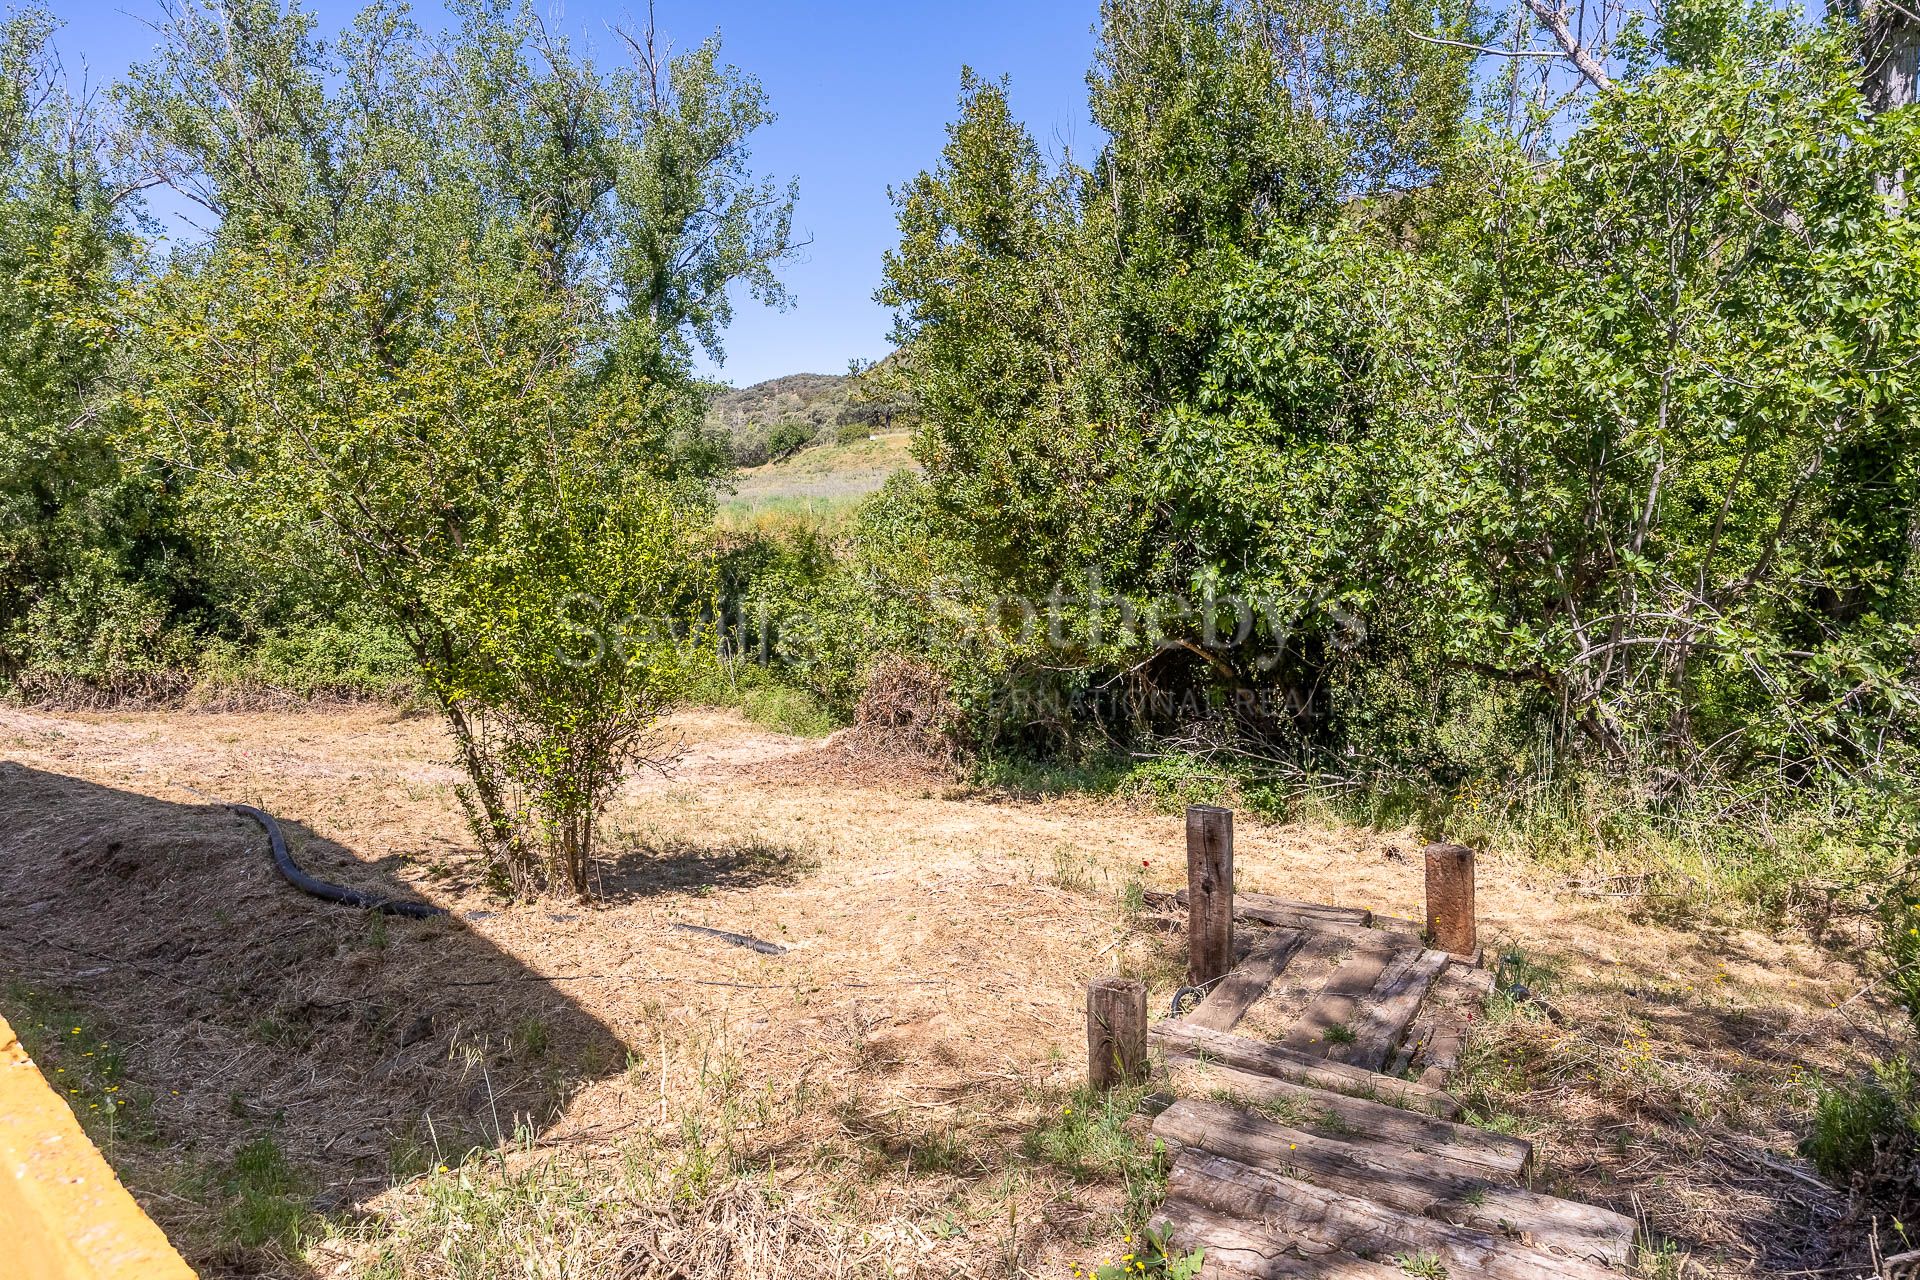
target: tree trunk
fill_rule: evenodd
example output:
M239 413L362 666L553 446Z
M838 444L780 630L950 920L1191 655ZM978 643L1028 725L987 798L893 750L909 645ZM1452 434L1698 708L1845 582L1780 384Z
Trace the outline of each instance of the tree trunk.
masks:
M1863 89L1876 113L1916 103L1916 84L1920 77L1920 23L1906 6L1881 0L1855 0L1845 8L1861 25Z
M474 832L487 846L482 852L505 865L516 892L525 892L528 871L510 810L499 789L498 780L480 748L478 732L461 706L453 702L445 702L442 707L455 740L461 767L468 777L484 829Z

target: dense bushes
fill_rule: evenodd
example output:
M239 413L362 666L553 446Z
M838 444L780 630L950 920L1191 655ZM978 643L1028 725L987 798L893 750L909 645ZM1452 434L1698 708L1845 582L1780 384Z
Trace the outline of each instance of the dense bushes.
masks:
M1585 859L1655 839L1675 876L1731 881L1776 901L1815 871L1825 830L1857 850L1883 847L1884 794L1912 776L1916 613L1920 330L1904 300L1920 290L1920 246L1907 205L1881 193L1916 157L1914 113L1868 111L1852 29L1719 2L1681 7L1627 41L1607 90L1572 100L1559 130L1474 118L1457 47L1409 39L1433 20L1390 3L1314 15L1319 44L1296 43L1300 10L1265 0L1146 0L1108 5L1091 103L1108 141L1088 167L1049 163L1009 112L1003 87L969 77L941 162L899 193L900 237L880 297L897 308L902 349L892 373L919 407L925 538L945 547L935 615L967 643L938 642L983 748L1031 753L1177 749L1231 764L1240 786L1377 806L1402 793L1447 826L1563 828Z

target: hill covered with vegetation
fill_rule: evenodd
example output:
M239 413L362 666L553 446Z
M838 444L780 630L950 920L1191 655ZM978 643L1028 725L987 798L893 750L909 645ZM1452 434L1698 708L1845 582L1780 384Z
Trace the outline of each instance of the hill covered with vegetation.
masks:
M858 373L836 375L797 373L716 394L706 414L708 430L729 443L738 466L754 467L789 457L808 446L837 442L845 443L902 428L907 418L903 402Z

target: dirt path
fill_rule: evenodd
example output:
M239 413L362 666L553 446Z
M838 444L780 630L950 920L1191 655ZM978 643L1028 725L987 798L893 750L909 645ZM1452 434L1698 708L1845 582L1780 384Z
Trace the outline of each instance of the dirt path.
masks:
M1145 976L1160 1007L1178 981L1178 941L1139 925L1118 902L1128 882L1175 889L1184 873L1180 817L1088 799L997 800L904 768L875 785L835 750L706 711L675 719L689 750L671 777L635 779L608 816L600 903L506 905L490 897L461 822L438 722L365 707L295 713L50 715L0 708L0 950L13 995L67 1012L114 1042L145 1128L114 1153L156 1214L213 1273L314 1275L413 1247L350 1232L297 1258L270 1244L236 1243L231 1206L235 1153L266 1137L304 1179L299 1195L332 1213L369 1212L406 1240L435 1168L471 1148L506 1144L611 1160L638 1141L676 1161L722 1132L729 1168L791 1170L785 1193L820 1197L819 1222L857 1225L902 1274L1060 1274L1106 1249L1126 1189L1021 1153L1084 1072L1083 984L1115 968ZM1847 1063L1855 974L1807 941L1742 928L1635 921L1620 904L1558 896L1516 868L1490 868L1480 890L1485 935L1550 969L1562 1023L1513 1017L1478 1040L1479 1103L1537 1138L1549 1185L1645 1218L1722 1275L1770 1275L1818 1250L1835 1204L1769 1164L1789 1160L1795 1072ZM1414 837L1242 820L1236 845L1241 889L1418 915L1421 876ZM256 828L207 804L209 796L259 804L291 825L298 855L323 877L448 906L449 921L384 923L302 897L273 878ZM766 957L675 925L748 933L788 949ZM419 1274L464 1274L444 1257Z

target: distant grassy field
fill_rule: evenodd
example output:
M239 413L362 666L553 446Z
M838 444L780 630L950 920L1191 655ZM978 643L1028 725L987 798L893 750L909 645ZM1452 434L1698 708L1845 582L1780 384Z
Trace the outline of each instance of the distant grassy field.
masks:
M831 523L846 517L860 500L879 489L893 472L915 465L909 453L911 432L897 431L850 443L825 445L807 449L786 460L737 472L734 494L721 502L720 519L724 527L741 528L796 518Z

